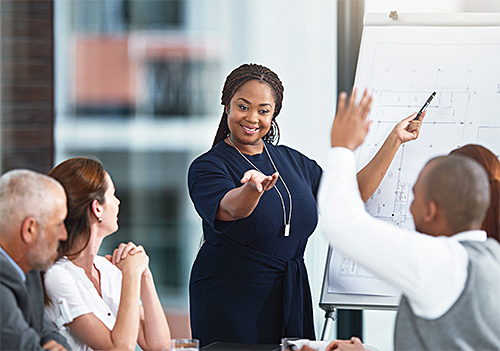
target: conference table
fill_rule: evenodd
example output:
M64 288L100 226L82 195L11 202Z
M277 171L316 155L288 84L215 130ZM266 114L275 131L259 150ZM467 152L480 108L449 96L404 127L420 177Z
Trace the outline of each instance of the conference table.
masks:
M201 348L201 350L214 351L281 351L281 346L274 344L245 344L222 342L215 342L205 346Z

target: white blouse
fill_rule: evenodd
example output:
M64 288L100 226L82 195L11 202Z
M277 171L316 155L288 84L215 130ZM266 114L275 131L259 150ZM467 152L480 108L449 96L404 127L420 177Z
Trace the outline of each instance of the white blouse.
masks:
M100 273L102 299L91 281L87 277L84 270L74 264L65 257L60 260L46 272L44 282L47 293L52 303L44 308L47 318L55 323L59 330L66 338L74 351L88 351L92 349L82 342L74 332L66 325L81 315L92 313L112 331L115 324L121 295L122 277L121 271L104 257L96 256L93 263Z

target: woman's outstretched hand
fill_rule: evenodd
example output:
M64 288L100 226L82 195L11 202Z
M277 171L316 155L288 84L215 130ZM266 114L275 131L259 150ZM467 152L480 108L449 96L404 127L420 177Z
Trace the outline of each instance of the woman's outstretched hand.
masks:
M243 178L241 179L241 183L246 184L246 183L250 184L260 193L266 191L270 189L275 185L277 181L279 176L278 172L275 172L272 176L267 176L256 170L250 170L245 172Z
M336 115L332 126L331 135L331 147L344 147L354 151L358 146L362 144L368 132L371 122L366 119L370 111L372 103L372 96L365 90L360 102L356 103L357 90L355 87L349 99L346 92L341 92L339 96Z

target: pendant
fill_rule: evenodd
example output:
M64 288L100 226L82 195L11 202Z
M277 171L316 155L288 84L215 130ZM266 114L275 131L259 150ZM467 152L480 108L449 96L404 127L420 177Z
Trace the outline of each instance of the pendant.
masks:
M285 227L284 236L287 237L290 235L290 224L285 224Z

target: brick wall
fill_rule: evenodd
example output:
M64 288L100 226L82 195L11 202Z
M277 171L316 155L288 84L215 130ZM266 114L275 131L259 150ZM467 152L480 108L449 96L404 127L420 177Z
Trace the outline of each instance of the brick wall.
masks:
M2 134L0 139L2 153L0 169L4 172L16 168L27 168L46 173L53 165L54 144L53 135L54 110L53 19L53 0L0 0L0 32L1 36L0 45L0 73L1 105L0 129Z

